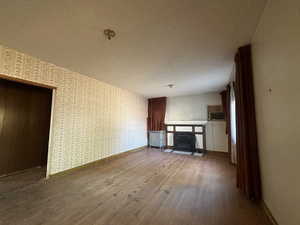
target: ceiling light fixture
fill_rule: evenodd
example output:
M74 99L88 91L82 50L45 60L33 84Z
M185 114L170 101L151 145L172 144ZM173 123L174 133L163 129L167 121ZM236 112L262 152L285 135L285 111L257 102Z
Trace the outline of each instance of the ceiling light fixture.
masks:
M176 86L173 84L169 84L166 86L170 88L170 89Z
M104 34L108 40L111 40L114 36L115 38L116 34L115 31L114 31L110 29L105 29L104 32Z

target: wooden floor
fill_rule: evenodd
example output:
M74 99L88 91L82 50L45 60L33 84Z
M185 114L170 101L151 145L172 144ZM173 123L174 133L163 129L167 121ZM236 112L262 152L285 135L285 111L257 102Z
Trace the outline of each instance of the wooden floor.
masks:
M22 189L28 186L36 184L36 183L45 178L46 174L46 168L44 167L37 167L35 168L34 168L18 172L15 173L8 176L0 177L0 202L1 200L1 196L2 196L6 193L16 191L20 189Z
M179 155L172 153L163 153L157 150L148 149L130 154L126 156L75 171L46 180L41 180L10 190L3 188L4 192L0 192L0 225L7 225L89 225L269 225L268 221L260 207L246 200L235 188L235 168L229 164L226 158L212 154L202 157ZM0 183L5 186L4 182Z

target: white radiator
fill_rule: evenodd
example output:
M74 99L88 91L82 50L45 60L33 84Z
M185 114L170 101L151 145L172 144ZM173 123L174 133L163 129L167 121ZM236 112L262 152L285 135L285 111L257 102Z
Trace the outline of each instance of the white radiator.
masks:
M165 135L165 131L149 131L149 146L154 147L164 148L166 144L165 141L166 140Z

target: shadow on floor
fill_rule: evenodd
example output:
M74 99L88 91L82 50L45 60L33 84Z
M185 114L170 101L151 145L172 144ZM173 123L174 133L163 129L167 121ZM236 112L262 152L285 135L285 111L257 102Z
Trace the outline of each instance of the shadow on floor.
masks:
M3 194L9 192L15 191L19 189L21 189L36 183L39 181L44 179L46 175L46 167L37 167L14 174L3 177L0 177L0 193Z

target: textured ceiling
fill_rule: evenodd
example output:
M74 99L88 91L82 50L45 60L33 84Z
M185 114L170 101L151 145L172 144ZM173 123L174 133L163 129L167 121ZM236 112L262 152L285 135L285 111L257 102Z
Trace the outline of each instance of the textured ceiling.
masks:
M123 88L128 89L148 97L188 95L221 90L228 81L232 69L234 53L239 46L249 43L254 32L266 0L139 0L25 0L1 0L0 17L0 25L1 29L0 44L19 50L55 64ZM104 38L103 31L106 27L116 31L117 35L113 40L109 41ZM165 86L170 83L175 84L175 88L170 89Z

